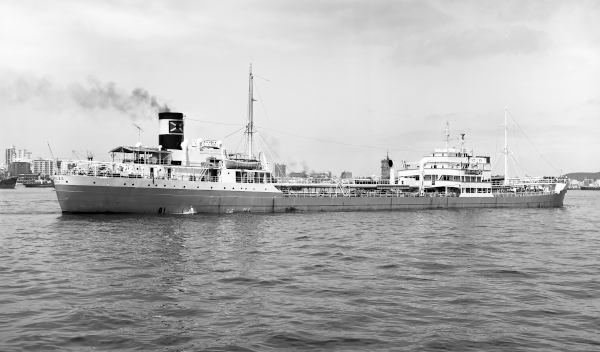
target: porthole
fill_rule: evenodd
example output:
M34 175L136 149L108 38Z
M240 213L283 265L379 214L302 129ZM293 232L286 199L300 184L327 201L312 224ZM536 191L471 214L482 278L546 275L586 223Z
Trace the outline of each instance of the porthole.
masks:
M93 182L93 184L96 184L96 182Z
M126 185L126 183L123 184Z

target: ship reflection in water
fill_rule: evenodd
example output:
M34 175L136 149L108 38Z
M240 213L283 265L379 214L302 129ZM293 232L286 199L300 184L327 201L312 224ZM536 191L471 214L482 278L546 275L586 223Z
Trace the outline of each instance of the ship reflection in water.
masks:
M593 309L600 291L596 268L600 268L597 214L600 192L571 192L565 199L565 207L541 209L477 209L382 211L343 213L146 215L142 214L63 214L51 190L21 188L1 194L0 205L3 280L0 284L3 323L0 344L6 351L54 349L64 351L95 349L160 351L169 350L356 350L498 350L557 350L596 351L599 342Z

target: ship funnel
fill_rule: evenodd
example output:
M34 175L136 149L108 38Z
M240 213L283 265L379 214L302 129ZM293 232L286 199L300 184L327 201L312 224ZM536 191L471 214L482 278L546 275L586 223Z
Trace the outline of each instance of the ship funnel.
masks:
M164 150L182 150L181 144L184 140L184 127L183 114L175 112L162 112L158 114L159 116L159 146L160 144Z

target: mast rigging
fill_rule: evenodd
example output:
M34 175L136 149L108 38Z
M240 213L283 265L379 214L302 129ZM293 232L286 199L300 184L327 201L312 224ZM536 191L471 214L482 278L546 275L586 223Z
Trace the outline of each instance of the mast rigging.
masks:
M248 160L253 159L252 151L253 143L253 102L256 101L253 97L253 83L252 64L250 64L249 75L249 90L248 97L249 101L248 106L248 122L246 132L248 135L247 140L247 144Z

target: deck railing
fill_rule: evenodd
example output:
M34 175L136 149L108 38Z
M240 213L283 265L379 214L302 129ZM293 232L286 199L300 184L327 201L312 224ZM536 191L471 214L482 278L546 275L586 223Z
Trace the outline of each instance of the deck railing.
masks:
M494 197L517 197L532 196L536 196L551 195L556 193L554 192L544 191L541 191L537 192L507 192L505 193L501 192L497 192L493 193Z

